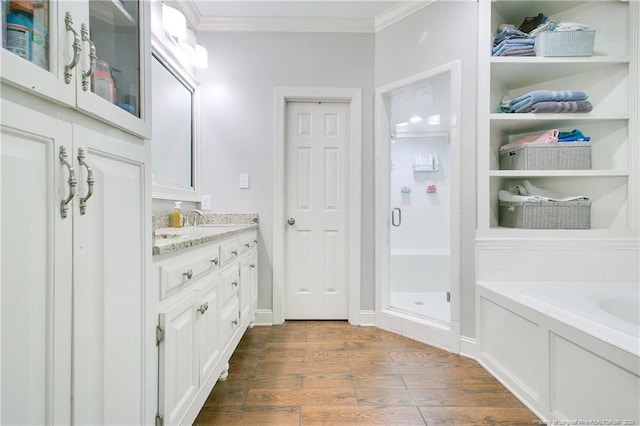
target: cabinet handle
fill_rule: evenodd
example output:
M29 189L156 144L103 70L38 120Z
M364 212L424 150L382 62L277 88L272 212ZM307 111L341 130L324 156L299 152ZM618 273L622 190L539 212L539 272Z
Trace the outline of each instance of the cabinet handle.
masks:
M68 215L68 205L74 197L76 193L76 189L77 183L74 170L70 163L67 161L67 157L66 148L62 145L59 150L59 157L61 164L67 167L69 174L68 180L69 192L66 198L61 201L60 209L61 217L65 219Z
M90 79L95 71L97 59L97 54L95 45L89 37L89 32L87 26L83 23L81 26L82 42L88 42L90 47L89 51L90 65L88 71L83 71L82 76L82 87L83 91L88 91L90 87Z
M254 245L257 245L258 241L257 240L253 240Z
M232 321L232 325L235 326L239 325L238 324L238 320L236 319L235 319Z
M231 286L237 287L238 285L238 281L235 281L231 283L233 285Z
M82 216L86 213L87 203L88 199L93 195L95 181L92 168L85 162L85 153L83 148L78 148L78 160L80 165L84 166L87 170L87 183L88 187L87 192L85 196L80 198L80 212Z
M247 249L248 247L249 249L250 245L249 243L245 243L244 245Z
M217 266L219 262L219 260L217 257L212 260L211 261L213 264Z
M252 268L255 268L256 266L256 264L255 263L251 263L249 266Z
M238 253L237 250L232 250L231 253L233 256L237 256Z
M184 275L182 276L186 276L189 280L193 277L193 273L192 269L190 269L182 274Z
M67 65L65 65L65 70L64 75L66 84L70 84L72 76L71 70L76 66L79 60L79 56L82 48L80 38L77 32L74 30L72 17L70 12L65 12L65 21L66 30L72 32L74 36L74 41L72 45L73 51L73 58L71 62Z
M203 315L208 309L209 305L208 302L203 303L205 304L199 305L201 306L197 308L198 313L199 312Z

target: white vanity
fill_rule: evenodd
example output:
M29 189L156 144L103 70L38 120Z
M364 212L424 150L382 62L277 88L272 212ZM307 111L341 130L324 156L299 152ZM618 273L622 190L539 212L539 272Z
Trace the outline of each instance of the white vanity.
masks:
M159 395L157 424L192 424L217 381L226 379L229 368L229 360L246 329L254 324L257 305L257 215L224 215L223 220L217 215L207 215L204 225L184 228L156 228L151 282L158 284L159 310L156 338L158 349Z

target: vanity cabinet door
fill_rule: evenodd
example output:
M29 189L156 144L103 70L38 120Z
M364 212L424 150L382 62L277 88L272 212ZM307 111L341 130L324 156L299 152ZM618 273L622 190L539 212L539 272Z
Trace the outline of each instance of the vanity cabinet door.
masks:
M240 264L240 295L241 319L243 322L253 322L255 315L255 311L257 304L257 255L254 251L242 260Z
M199 370L199 385L203 386L217 365L220 355L219 307L219 289L220 277L216 272L205 279L205 283L198 292L199 313L198 318Z
M71 361L72 217L61 218L60 202L68 193L68 171L59 159L60 148L64 147L67 153L71 152L72 135L71 126L51 117L29 111L3 100L1 104L0 149L0 204L1 210L0 245L0 345L2 349L0 359L0 424L71 424Z
M197 316L200 315L197 310L201 303L200 299L193 293L186 297L181 299L159 314L159 326L164 335L159 345L159 414L164 420L165 424L178 424L183 418L196 395L199 385Z

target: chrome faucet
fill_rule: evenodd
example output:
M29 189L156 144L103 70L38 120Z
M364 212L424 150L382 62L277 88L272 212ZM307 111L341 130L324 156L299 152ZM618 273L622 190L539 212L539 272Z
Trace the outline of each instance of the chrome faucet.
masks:
M191 226L197 226L198 224L198 216L194 217L193 225L190 225L190 217L193 213L197 213L201 218L204 214L201 211L197 209L193 209L186 214L184 226L186 227Z

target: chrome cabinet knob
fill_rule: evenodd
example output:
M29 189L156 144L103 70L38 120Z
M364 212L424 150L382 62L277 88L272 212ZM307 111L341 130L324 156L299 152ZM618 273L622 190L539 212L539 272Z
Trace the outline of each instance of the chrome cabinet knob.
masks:
M292 217L290 217L287 221L288 224L290 225L294 225L295 223L295 219Z
M186 279L191 279L193 277L193 273L192 269L190 269L182 274L184 275L182 276L186 276L188 278Z

